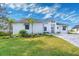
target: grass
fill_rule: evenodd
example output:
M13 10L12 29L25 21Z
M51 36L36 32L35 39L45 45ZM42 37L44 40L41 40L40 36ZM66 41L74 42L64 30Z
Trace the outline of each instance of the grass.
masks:
M3 56L73 56L71 55L76 56L74 55L78 56L79 56L79 48L78 48L67 42L62 39L58 38L54 36L39 36L41 37L29 38L8 38L10 39L6 38L4 39L0 37L0 55Z

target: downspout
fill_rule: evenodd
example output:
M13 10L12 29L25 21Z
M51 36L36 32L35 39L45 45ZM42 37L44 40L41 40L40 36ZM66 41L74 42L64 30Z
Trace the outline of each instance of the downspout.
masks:
M33 34L33 24L31 24L32 26L32 36Z
M55 34L57 29L56 28L56 23L54 21L54 34Z
M44 32L44 23L42 23L43 25L43 34Z

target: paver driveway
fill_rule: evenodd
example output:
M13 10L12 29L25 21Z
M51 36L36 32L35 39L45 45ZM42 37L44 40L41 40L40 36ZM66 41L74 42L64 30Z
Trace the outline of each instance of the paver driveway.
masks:
M55 34L55 36L62 38L67 41L76 46L79 47L79 34Z

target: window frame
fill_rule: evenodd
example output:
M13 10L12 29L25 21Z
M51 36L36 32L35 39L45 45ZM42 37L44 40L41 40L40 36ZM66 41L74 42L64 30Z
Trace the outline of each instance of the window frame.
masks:
M44 27L44 31L47 31L47 27Z
M24 24L26 30L29 30L29 24Z

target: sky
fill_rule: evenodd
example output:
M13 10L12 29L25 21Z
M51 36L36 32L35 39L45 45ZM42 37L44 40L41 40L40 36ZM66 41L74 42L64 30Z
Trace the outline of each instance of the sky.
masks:
M19 20L25 18L32 18L40 20L47 19L51 19L56 21L56 22L68 24L71 28L72 27L79 23L79 3L36 3L38 4L34 3L5 3L7 4L2 4L0 5L4 7L5 6L6 7L6 11L11 14L7 16L9 17L17 20Z

